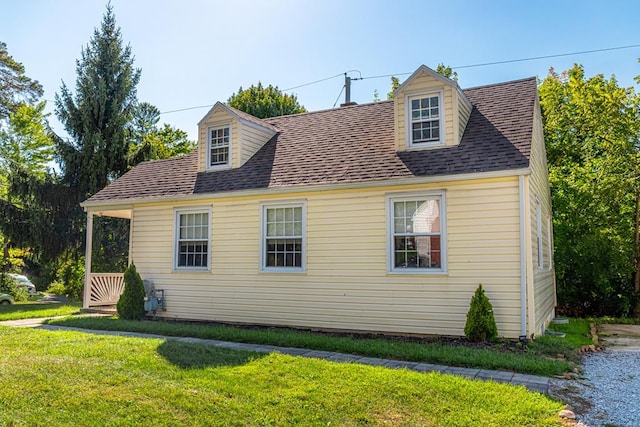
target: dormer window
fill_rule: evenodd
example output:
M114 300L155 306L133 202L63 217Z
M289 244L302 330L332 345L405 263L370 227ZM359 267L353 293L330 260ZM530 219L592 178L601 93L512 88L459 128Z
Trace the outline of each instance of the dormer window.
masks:
M219 127L213 127L208 129L208 162L207 164L210 169L230 166L231 154L230 139L231 141L231 130L229 125Z
M408 98L408 105L410 113L408 118L409 124L409 134L410 146L438 145L443 143L442 98L440 93L426 95L414 96Z

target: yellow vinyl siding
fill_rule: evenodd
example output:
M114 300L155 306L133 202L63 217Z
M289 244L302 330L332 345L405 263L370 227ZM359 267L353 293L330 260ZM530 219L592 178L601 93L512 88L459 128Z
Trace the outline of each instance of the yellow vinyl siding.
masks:
M240 127L241 140L240 159L240 166L244 164L248 160L275 134L273 131L264 130L257 127L246 124L241 124Z
M529 210L531 230L530 236L531 258L531 266L532 280L530 284L533 288L529 295L534 299L529 311L529 329L540 335L553 317L556 304L555 279L555 271L552 264L553 258L549 253L548 220L552 214L551 200L548 179L548 173L539 105L535 105L534 116L533 138L530 158L531 174L528 180L530 188ZM542 233L542 268L538 269L538 233ZM536 207L539 200L541 211L541 221L542 229L538 231Z
M458 135L457 144L461 141L463 135L471 113L472 107L470 103L466 102L459 96L457 97L458 107Z
M518 180L514 177L435 184L409 185L378 188L322 191L292 194L220 198L177 206L160 203L134 206L132 256L143 278L152 280L157 287L166 291L168 311L161 314L170 318L177 318L331 329L429 334L462 335L469 301L479 283L483 283L494 306L500 334L509 337L519 336L520 266L517 254L519 245ZM389 251L386 196L435 190L445 190L446 196L448 274L389 274ZM260 203L276 201L306 201L306 271L302 273L260 272ZM173 272L174 229L174 208L212 207L211 230L211 272Z

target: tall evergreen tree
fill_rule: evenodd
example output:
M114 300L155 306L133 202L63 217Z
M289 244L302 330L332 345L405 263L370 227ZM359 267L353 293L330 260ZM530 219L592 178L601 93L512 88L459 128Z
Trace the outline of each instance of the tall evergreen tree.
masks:
M107 10L103 18L100 28L95 29L94 34L89 43L83 50L76 66L77 77L75 96L63 82L60 95L56 95L56 113L72 140L58 140L58 150L64 183L76 188L80 198L90 196L107 185L111 181L126 172L128 165L129 143L126 138L126 127L132 116L137 99L136 88L140 78L140 70L133 67L134 58L129 45L123 46L120 28L116 27L115 16L111 6L107 4Z

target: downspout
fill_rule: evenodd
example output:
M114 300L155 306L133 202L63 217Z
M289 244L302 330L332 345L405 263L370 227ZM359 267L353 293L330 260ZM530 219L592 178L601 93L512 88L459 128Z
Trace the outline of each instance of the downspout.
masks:
M525 214L526 204L524 190L524 176L520 174L518 178L519 190L519 209L520 231L520 284L521 324L520 340L526 340L527 334L526 326L527 322L527 269L526 254L527 244L526 239Z

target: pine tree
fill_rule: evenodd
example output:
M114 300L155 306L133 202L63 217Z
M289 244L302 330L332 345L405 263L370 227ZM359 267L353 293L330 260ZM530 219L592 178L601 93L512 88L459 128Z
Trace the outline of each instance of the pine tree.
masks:
M77 62L76 92L74 96L63 81L60 94L56 96L56 114L73 140L58 140L58 149L65 183L74 186L83 197L90 196L127 171L129 148L125 130L132 116L137 100L136 86L139 82L141 70L133 68L134 58L129 45L123 46L120 28L116 26L112 5L108 5L100 27L96 29L88 45L82 50L81 57Z

